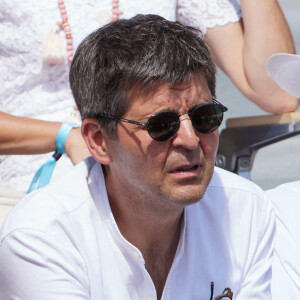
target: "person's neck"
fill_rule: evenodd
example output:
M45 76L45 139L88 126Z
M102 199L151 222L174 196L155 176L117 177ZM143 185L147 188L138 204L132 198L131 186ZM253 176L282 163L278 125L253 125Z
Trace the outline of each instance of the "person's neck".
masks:
M109 200L111 208L113 214L119 229L122 234L127 240L140 249L142 253L152 252L156 249L161 248L160 251L167 252L174 241L174 237L178 235L179 237L180 230L181 218L183 214L183 208L170 209L162 208L154 208L147 204L148 202L143 195L139 195L139 197L131 196L129 197L125 194L117 197L108 191ZM179 239L177 241L178 244Z
M158 299L162 296L163 289L175 255L180 238L181 227L184 208L174 205L174 207L167 207L163 204L158 207L153 207L152 203L157 203L157 201L152 201L139 192L129 195L123 191L117 190L113 184L114 188L107 181L107 188L110 205L113 214L119 229L124 238L140 250L145 260L146 268L150 275L156 288Z

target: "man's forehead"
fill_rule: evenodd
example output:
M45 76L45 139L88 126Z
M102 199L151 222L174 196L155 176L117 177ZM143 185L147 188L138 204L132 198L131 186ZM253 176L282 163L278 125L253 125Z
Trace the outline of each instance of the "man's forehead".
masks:
M188 110L197 105L211 102L211 94L205 80L192 81L178 84L161 83L152 88L148 93L142 91L132 94L132 97L129 101L128 109L126 113L126 118L137 118L141 117L144 118L159 112L162 111L169 110L181 113Z
M196 97L202 94L207 94L208 89L207 82L202 75L195 77L194 75L190 80L178 83L173 84L168 82L163 82L159 80L154 81L149 84L141 85L136 85L129 93L129 97L132 103L137 101L141 103L150 101L154 99L159 99L160 97L165 98L172 97L170 98L176 97L177 94L180 95L184 92L192 96L192 94Z

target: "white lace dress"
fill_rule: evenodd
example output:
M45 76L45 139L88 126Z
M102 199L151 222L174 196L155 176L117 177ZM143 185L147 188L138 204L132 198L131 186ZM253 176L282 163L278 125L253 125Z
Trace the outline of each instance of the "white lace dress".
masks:
M38 1L34 0L1 0L0 9L0 110L9 113L19 116L24 116L52 121L69 121L74 122L74 104L68 84L68 65L66 60L56 65L49 65L43 62L40 55L42 44L46 36L53 28L60 17L57 0ZM242 15L236 0L141 0L119 0L119 6L123 13L123 18L130 18L138 13L147 14L158 14L170 20L177 20L195 27L200 28L205 34L206 28L238 21ZM74 50L83 38L101 25L97 18L99 11L105 11L111 14L112 0L64 0L72 31ZM9 187L22 191L26 191L35 172L40 166L51 154L43 155L15 156L0 156L0 185ZM58 163L52 180L56 178L69 167L71 167L71 163L68 158L62 157ZM66 42L62 31L61 38L65 44Z

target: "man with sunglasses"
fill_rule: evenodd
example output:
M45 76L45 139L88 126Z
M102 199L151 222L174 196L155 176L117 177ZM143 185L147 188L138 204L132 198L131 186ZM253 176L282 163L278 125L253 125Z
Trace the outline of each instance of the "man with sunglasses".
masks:
M120 20L105 26L88 36L80 45L73 60L70 72L71 89L82 117L82 134L92 156L77 166L63 178L29 195L16 206L5 222L0 235L0 299L208 299L232 298L237 299L269 299L274 222L273 212L263 193L257 186L238 176L214 167L218 141L218 129L227 108L215 99L215 68L205 42L197 30L153 15L140 15L128 20Z

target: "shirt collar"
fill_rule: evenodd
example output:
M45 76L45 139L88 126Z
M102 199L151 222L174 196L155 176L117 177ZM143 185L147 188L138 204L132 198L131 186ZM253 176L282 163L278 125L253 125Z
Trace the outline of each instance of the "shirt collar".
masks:
M91 167L88 177L88 184L90 191L92 197L102 220L106 223L111 233L118 242L119 246L121 242L121 244L126 248L130 247L130 248L134 247L136 251L138 249L126 240L122 235L118 227L112 212L108 198L105 182L104 174L100 163L95 162ZM184 252L186 236L186 221L187 209L184 209L179 242L177 248L176 253L174 258L174 262L182 256Z

